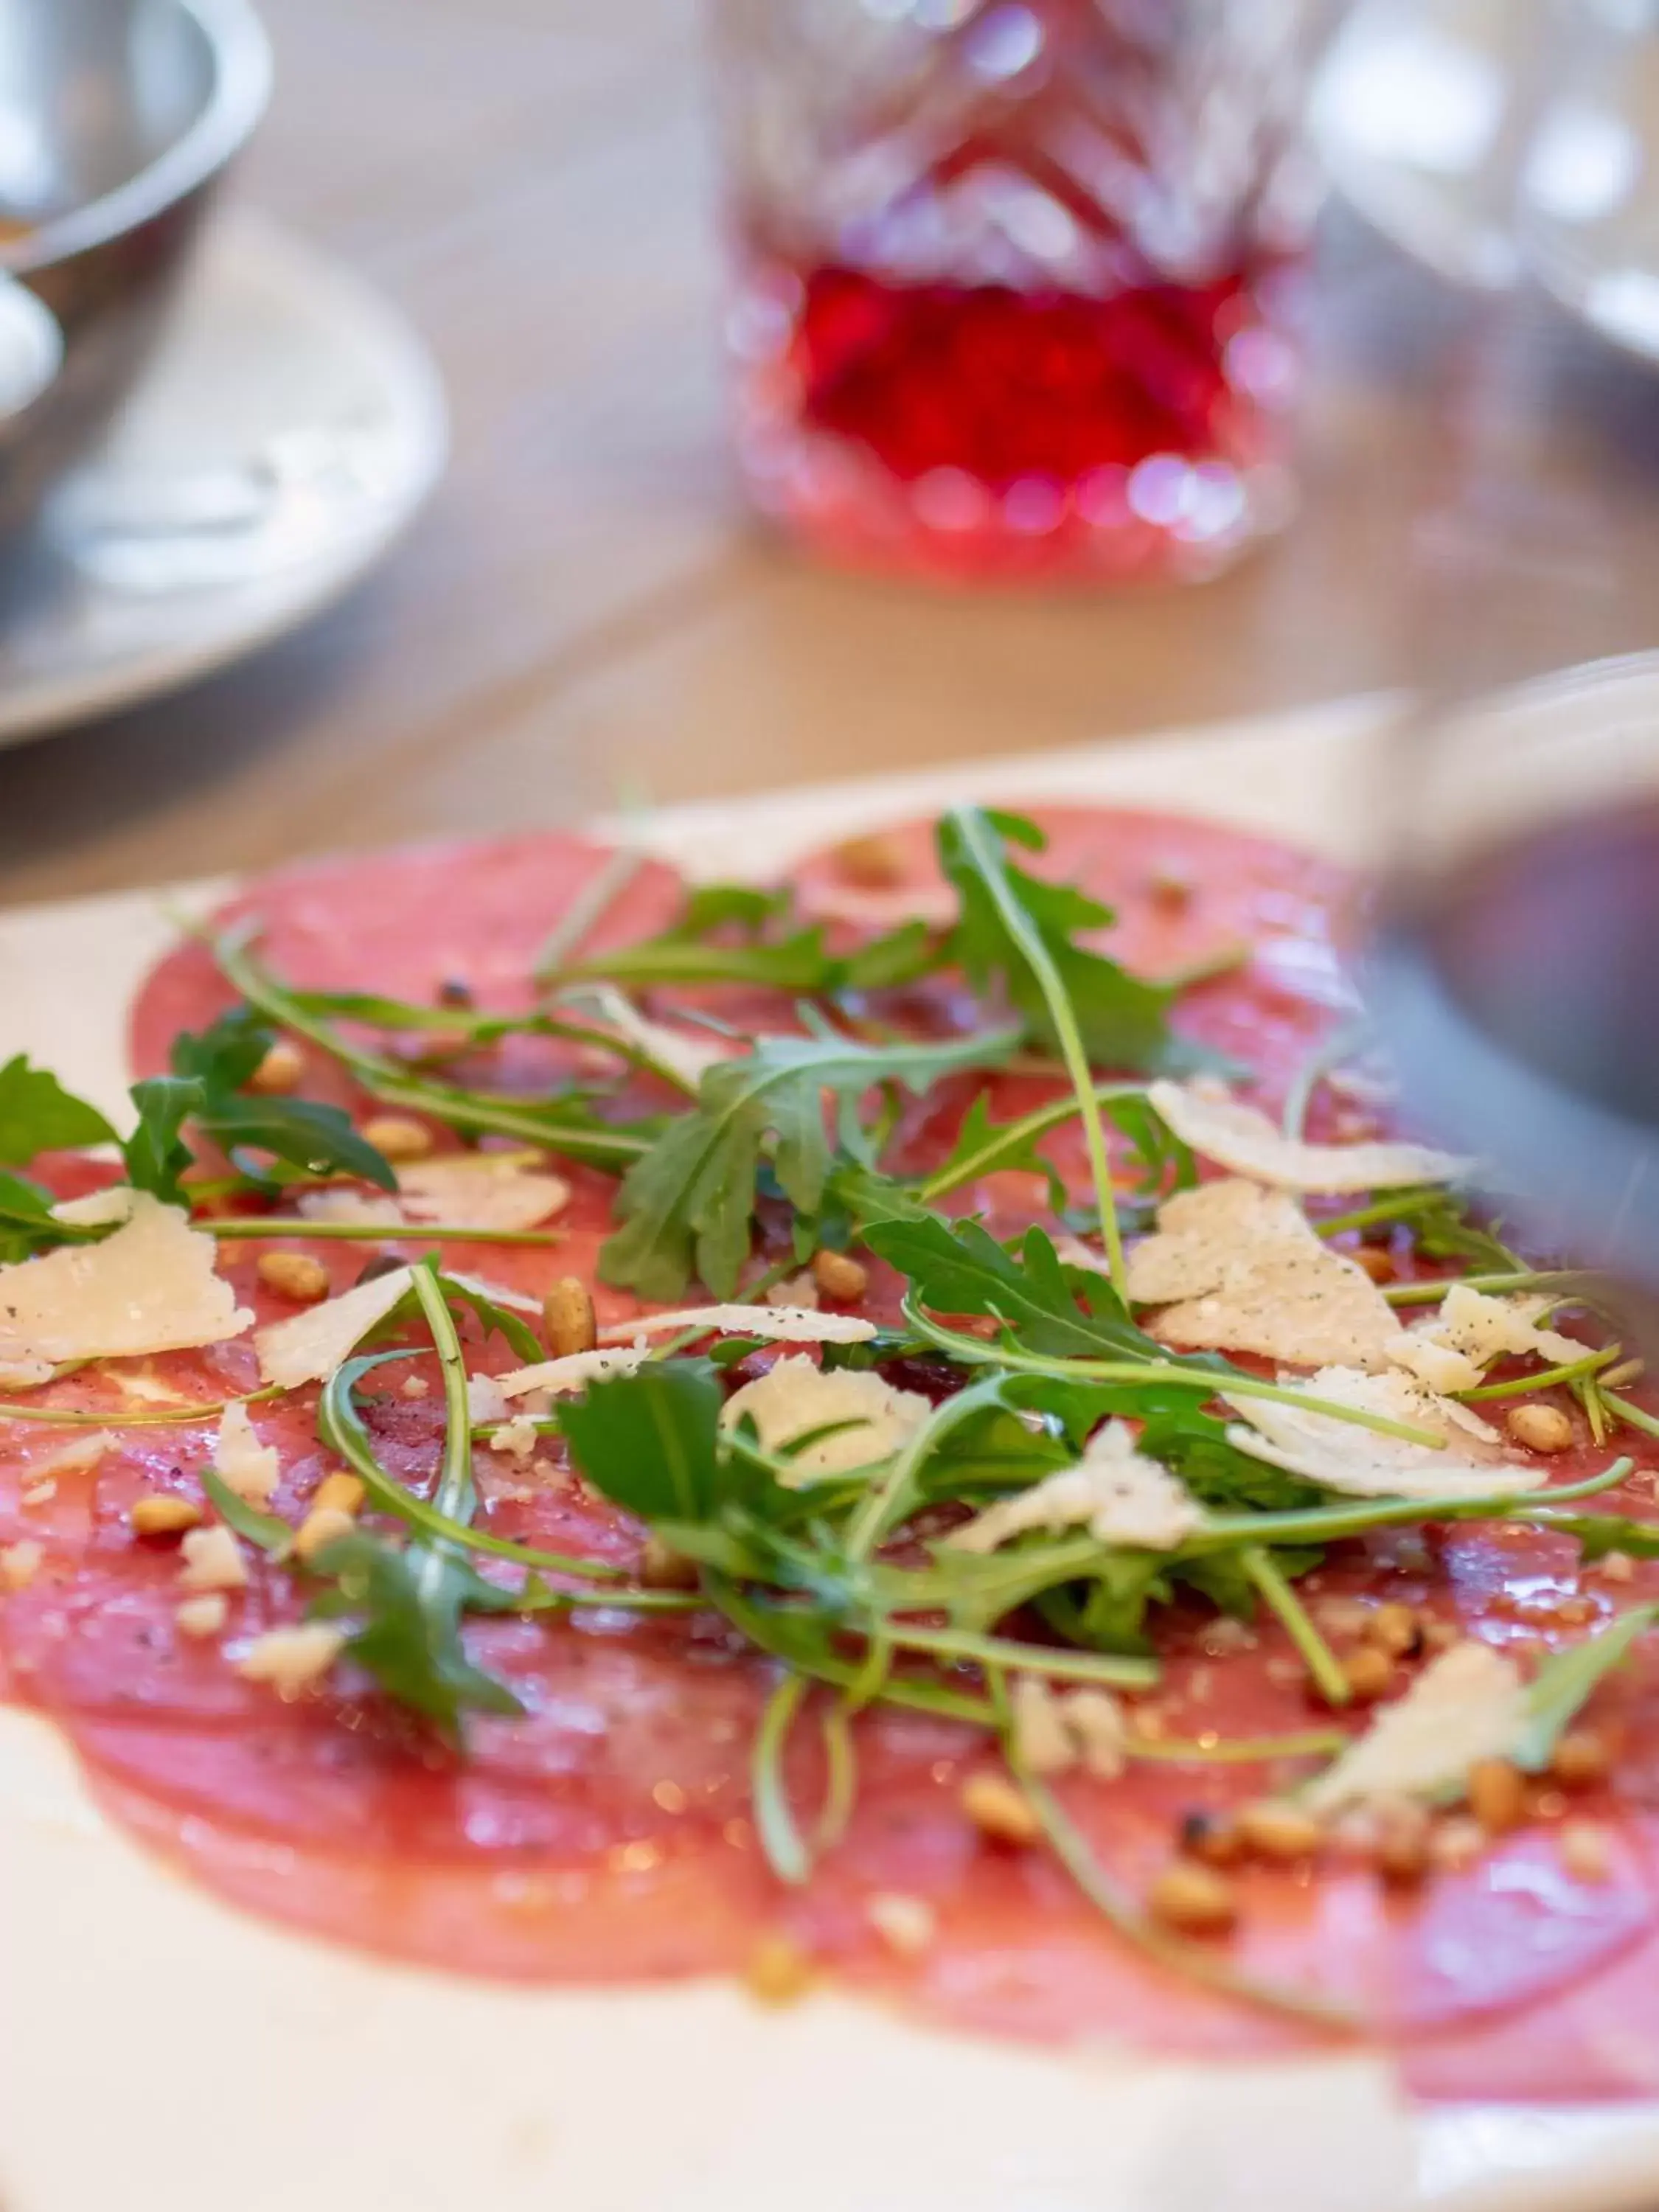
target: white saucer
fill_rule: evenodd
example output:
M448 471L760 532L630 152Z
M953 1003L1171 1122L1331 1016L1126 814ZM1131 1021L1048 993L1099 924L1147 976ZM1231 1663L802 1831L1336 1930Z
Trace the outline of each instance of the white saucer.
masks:
M27 578L0 617L0 744L11 744L173 690L283 635L345 592L403 531L434 483L447 454L447 411L435 371L422 343L398 315L349 273L262 217L234 210L216 222L158 356L100 455L58 493L39 531Z
M1615 24L1596 28L1587 9L1573 32L1540 52L1536 41L1539 11L1506 0L1358 0L1334 44L1315 92L1312 126L1327 167L1338 189L1378 230L1451 282L1496 289L1514 281L1523 261L1568 309L1626 352L1659 361L1659 36L1622 39Z

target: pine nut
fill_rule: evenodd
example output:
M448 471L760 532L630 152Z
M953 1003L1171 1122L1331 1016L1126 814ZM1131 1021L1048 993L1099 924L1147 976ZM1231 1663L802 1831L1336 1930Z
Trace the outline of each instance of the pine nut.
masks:
M1390 1282L1395 1279L1395 1268L1392 1254L1384 1247L1363 1243L1347 1255L1373 1283L1380 1285Z
M309 1255L284 1250L265 1253L258 1261L256 1273L260 1282L270 1290L299 1303L315 1303L327 1297L330 1286L328 1272L320 1261Z
M1164 1869L1155 1880L1147 1895L1147 1906L1155 1917L1170 1928L1189 1934L1222 1934L1232 1927L1237 1918L1237 1905L1232 1884L1226 1877L1205 1865L1177 1860Z
M389 1162L410 1161L426 1157L434 1149L434 1133L422 1123L405 1115L388 1115L374 1116L362 1127L362 1137Z
M1616 1550L1607 1553L1592 1570L1604 1580L1618 1583L1627 1583L1633 1580L1636 1563L1630 1555Z
M299 1047L290 1040L282 1039L272 1043L248 1079L248 1089L261 1095L289 1095L298 1090L305 1074L305 1059Z
M1366 1639L1393 1658L1413 1656L1422 1649L1423 1637L1421 1624L1414 1608L1403 1603L1391 1601L1380 1606L1370 1614L1366 1626Z
M1525 1449L1544 1454L1555 1454L1569 1449L1573 1441L1573 1425L1566 1413L1556 1407L1536 1403L1524 1403L1510 1410L1504 1424L1511 1438Z
M352 1515L335 1507L313 1505L297 1528L292 1540L293 1554L306 1564L329 1543L354 1532L356 1523Z
M638 1577L643 1588L657 1589L690 1589L697 1588L700 1577L697 1562L675 1550L653 1533L647 1534L638 1568Z
M793 2003L804 1995L812 1978L812 1961L793 1939L781 1934L763 1937L750 1954L744 1978L751 1994L759 2001L770 2006Z
M1352 1697L1362 1702L1370 1702L1382 1696L1394 1683L1394 1663L1387 1652L1373 1645L1368 1645L1353 1653L1344 1664L1343 1672Z
M1244 1842L1238 1823L1227 1814L1200 1810L1187 1814L1180 1823L1178 1835L1179 1847L1185 1856L1202 1861L1214 1867L1236 1864L1243 1854Z
M833 856L837 874L845 881L863 889L891 890L902 884L906 874L904 851L898 841L890 834L873 833L847 840L836 848Z
M972 1776L963 1786L959 1799L960 1808L982 1834L992 1840L1015 1847L1027 1846L1039 1840L1042 1827L1035 1811L1024 1793L1006 1777L983 1772Z
M1613 1764L1610 1747L1601 1733L1590 1726L1568 1729L1557 1742L1550 1759L1550 1772L1556 1780L1571 1788L1590 1787L1607 1779Z
M1526 1807L1526 1781L1520 1770L1507 1759L1490 1759L1476 1761L1468 1776L1468 1796L1471 1810L1488 1835L1502 1834L1516 1827L1524 1816Z
M865 1297L868 1288L868 1271L862 1263L845 1254L822 1248L812 1258L811 1272L818 1289L823 1295L840 1303L854 1304Z
M1378 1808L1373 1854L1378 1870L1388 1882L1407 1884L1421 1880L1430 1861L1431 1823L1425 1808L1410 1801L1402 1799Z
M0 1548L0 1589L10 1593L21 1592L30 1585L38 1573L45 1558L43 1546L35 1540L23 1540Z
M129 1514L130 1525L137 1534L152 1536L180 1534L200 1525L205 1517L203 1507L193 1500L167 1492L144 1497L135 1503Z
M545 1335L550 1353L558 1358L592 1350L597 1346L597 1324L592 1293L578 1278L566 1277L556 1280L544 1295L543 1308Z
M1313 1856L1324 1840L1323 1825L1314 1816L1284 1801L1264 1800L1245 1806L1237 1815L1238 1830L1246 1846L1260 1856L1276 1863L1290 1863Z

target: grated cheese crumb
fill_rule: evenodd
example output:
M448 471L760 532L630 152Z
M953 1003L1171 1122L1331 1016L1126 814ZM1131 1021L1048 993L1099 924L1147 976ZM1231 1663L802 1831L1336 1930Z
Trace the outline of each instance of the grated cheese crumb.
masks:
M1203 1158L1261 1185L1307 1194L1340 1194L1459 1180L1469 1172L1474 1163L1425 1146L1400 1142L1364 1142L1336 1146L1316 1144L1287 1137L1264 1114L1232 1098L1221 1085L1200 1079L1185 1085L1159 1080L1148 1086L1148 1102L1174 1134Z
M25 1508L35 1508L52 1502L58 1496L58 1483L55 1478L49 1477L23 1490L20 1494L20 1503Z
M236 1672L247 1680L270 1685L284 1700L295 1698L326 1675L346 1642L345 1632L326 1623L309 1622L270 1631L254 1638L236 1662Z
M122 1224L100 1243L69 1245L0 1268L0 1362L26 1364L136 1356L218 1343L237 1335L251 1324L252 1315L237 1305L233 1288L217 1272L214 1237L191 1227L183 1209L164 1205L146 1193L131 1192Z
M1431 1662L1405 1697L1380 1711L1367 1730L1302 1792L1302 1802L1321 1816L1401 1796L1422 1798L1462 1784L1479 1761L1507 1757L1520 1734L1525 1713L1525 1692L1514 1661L1482 1643L1465 1639Z
M247 1566L242 1550L231 1529L221 1523L186 1529L181 1540L182 1563L178 1578L182 1588L195 1592L229 1591L245 1587L248 1580Z
M174 1619L180 1633L193 1638L205 1639L216 1635L225 1627L228 1615L228 1600L222 1592L208 1592L183 1601L175 1607Z
M1354 1495L1434 1498L1468 1489L1473 1496L1538 1488L1548 1477L1538 1466L1505 1460L1497 1432L1470 1411L1437 1395L1397 1369L1378 1375L1333 1366L1310 1376L1280 1376L1280 1381L1301 1393L1426 1430L1447 1440L1441 1447L1390 1437L1340 1419L1268 1400L1221 1393L1242 1420L1228 1429L1228 1437L1239 1449L1330 1490Z
M1128 1289L1135 1304L1160 1308L1150 1332L1162 1340L1183 1348L1249 1352L1295 1364L1382 1366L1404 1331L1380 1290L1354 1261L1322 1242L1289 1195L1231 1177L1178 1194L1159 1207L1158 1231L1138 1243L1127 1255Z
M27 1589L34 1579L45 1558L43 1546L34 1540L26 1539L0 1548L0 1590L15 1593Z
M88 1432L46 1453L31 1465L30 1474L40 1476L85 1472L96 1466L116 1444L117 1440L108 1431L99 1430Z
M793 1307L804 1311L816 1311L822 1299L818 1285L809 1269L775 1285L765 1293L764 1303L769 1308Z
M1139 1454L1130 1431L1122 1421L1111 1421L1091 1438L1080 1463L1050 1474L1023 1492L988 1507L947 1540L954 1547L976 1553L993 1552L1015 1536L1035 1528L1057 1534L1068 1528L1085 1525L1099 1541L1143 1549L1166 1550L1178 1547L1204 1525L1204 1513L1182 1484L1164 1466Z
M786 1481L792 1486L819 1475L844 1473L875 1465L898 1451L931 1413L930 1401L919 1394L898 1389L872 1371L822 1369L805 1355L788 1355L736 1392L721 1409L721 1427L731 1431L746 1417L753 1422L762 1448L772 1454L782 1453L793 1440L838 1424L849 1424L808 1445L791 1459Z
M934 1910L922 1899L899 1893L877 1893L869 1899L865 1908L867 1919L885 1946L896 1956L906 1959L919 1958L932 1946L938 1930Z
M539 1445L540 1435L534 1418L527 1413L521 1413L499 1425L489 1440L489 1449L520 1460L527 1459Z
M1080 1763L1094 1779L1113 1782L1121 1777L1127 1760L1128 1727L1122 1703L1108 1690L1085 1686L1060 1694L1042 1678L1024 1674L1016 1680L1011 1696L1013 1743L1018 1759L1030 1772L1041 1776L1068 1772Z
M477 1375L469 1377L466 1388L469 1420L475 1427L504 1420L507 1410L505 1395L498 1380L493 1376Z
M235 1401L227 1404L221 1419L214 1455L214 1467L229 1491L246 1502L263 1505L274 1495L281 1478L281 1459L276 1449L258 1440L245 1401Z

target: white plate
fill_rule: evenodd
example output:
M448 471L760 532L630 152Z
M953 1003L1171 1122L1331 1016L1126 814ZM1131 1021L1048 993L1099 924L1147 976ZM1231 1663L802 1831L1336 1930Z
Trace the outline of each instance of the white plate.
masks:
M1492 289L1510 283L1524 259L1568 309L1631 353L1659 360L1659 29L1626 34L1585 6L1556 37L1540 37L1541 0L1358 0L1334 44L1315 90L1312 125L1328 170L1341 192L1384 234L1450 281Z
M338 597L374 562L411 519L440 475L448 447L445 401L427 352L402 319L350 274L257 215L231 210L214 224L156 358L101 453L55 500L38 532L32 573L0 624L0 744L13 743L172 690L275 639Z
M92 1809L68 1756L43 1723L0 1711L0 2204L14 2212L353 2212L396 2203L408 2212L1639 2212L1659 2168L1659 2114L1651 2108L1403 2110L1376 2058L1225 2068L1146 2062L1115 2051L1068 2057L928 2031L871 2006L830 1997L769 2014L726 1984L599 1993L508 1990L377 1963L241 1916L155 1866ZM717 872L962 798L1115 799L1184 806L1353 852L1382 708L1362 702L1282 721L665 813L647 823L647 842L692 872ZM122 1095L121 1014L137 979L171 933L151 898L126 896L0 917L0 1050L31 1049L112 1107ZM1659 709L1659 678L1638 671L1629 682Z

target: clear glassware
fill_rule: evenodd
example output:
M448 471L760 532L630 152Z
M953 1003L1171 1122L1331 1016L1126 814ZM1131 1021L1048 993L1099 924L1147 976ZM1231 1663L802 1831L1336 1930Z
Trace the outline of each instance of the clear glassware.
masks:
M1318 191L1299 135L1309 76L1331 0L714 0L734 278L726 319L739 468L757 508L815 550L854 565L969 580L1211 574L1291 512L1291 426L1301 370L1296 305Z
M1377 795L1389 819L1392 862L1376 969L1376 994L1412 1107L1439 1135L1483 1158L1507 1218L1535 1243L1612 1269L1626 1282L1650 1348L1659 1339L1659 658L1655 567L1659 541L1659 325L1626 320L1614 351L1595 304L1611 285L1627 300L1637 215L1625 213L1633 179L1645 173L1649 210L1659 150L1659 108L1620 145L1591 126L1591 90L1659 70L1659 27L1644 1L1583 0L1557 8L1540 29L1551 41L1533 136L1516 157L1515 233L1526 280L1508 292L1471 296L1446 320L1437 383L1440 435L1407 556L1416 580L1415 657L1422 686ZM1573 228L1571 283L1565 279L1564 225ZM1609 75L1610 41L1627 66Z

